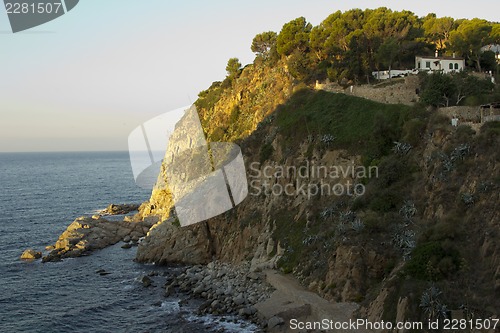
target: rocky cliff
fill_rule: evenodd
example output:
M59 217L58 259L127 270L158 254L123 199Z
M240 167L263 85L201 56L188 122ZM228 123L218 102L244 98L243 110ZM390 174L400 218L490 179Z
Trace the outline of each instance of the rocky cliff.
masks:
M282 67L271 68L261 64L247 67L236 81L217 84L201 95L197 103L206 135L212 141L235 141L241 146L245 160L250 193L245 201L232 210L205 222L181 228L172 213L173 201L167 190L154 189L149 202L140 207L140 217L160 216L161 221L151 228L138 250L137 259L144 262L204 264L216 259L233 263L250 262L252 271L275 267L294 275L309 289L330 300L361 303L359 315L374 320L422 320L437 313L426 308L438 304L467 315L484 318L493 315L500 307L500 263L498 239L499 233L499 156L500 131L498 122L486 123L477 134L466 126L452 128L447 118L417 106L385 105L355 97L305 89L294 91L291 80ZM431 287L440 289L439 302L427 306L424 301Z

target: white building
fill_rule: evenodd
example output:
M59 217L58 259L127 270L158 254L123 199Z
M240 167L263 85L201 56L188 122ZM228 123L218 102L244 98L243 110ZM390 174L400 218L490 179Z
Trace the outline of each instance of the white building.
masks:
M446 74L450 73L457 72L464 70L465 66L465 58L459 58L454 56L450 57L440 57L436 55L435 57L429 56L416 56L416 69L419 71L441 71Z

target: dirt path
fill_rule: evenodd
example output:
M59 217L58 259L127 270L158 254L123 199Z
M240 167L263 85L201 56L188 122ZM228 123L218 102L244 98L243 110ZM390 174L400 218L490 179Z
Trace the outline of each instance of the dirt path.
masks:
M265 272L267 280L276 290L269 299L256 305L260 315L267 320L270 326L280 322L282 323L268 329L269 332L302 332L298 329L292 330L290 320L295 319L304 322L319 322L326 319L339 323L344 322L348 322L353 317L353 313L359 306L354 303L332 303L322 298L316 294L307 290L299 284L297 280L290 276L281 274L273 270L269 270ZM353 330L330 330L327 332L356 332ZM368 331L355 330L358 332L364 332L368 333ZM325 332L319 330L313 332Z

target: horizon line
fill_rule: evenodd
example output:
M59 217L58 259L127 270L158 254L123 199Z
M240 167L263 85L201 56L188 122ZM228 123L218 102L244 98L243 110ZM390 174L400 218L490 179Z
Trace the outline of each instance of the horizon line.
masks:
M34 153L107 153L126 152L130 152L127 150L77 150L73 151L65 150L56 150L52 151L46 150L48 151L43 150L45 151L0 151L0 154L13 154Z

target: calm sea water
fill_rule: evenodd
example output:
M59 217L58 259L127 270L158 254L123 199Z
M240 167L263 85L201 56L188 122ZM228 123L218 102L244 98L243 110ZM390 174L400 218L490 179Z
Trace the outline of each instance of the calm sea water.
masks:
M147 200L150 193L137 187L134 182L127 152L106 153L0 153L0 332L10 333L23 332L176 332L252 332L256 328L250 324L241 322L227 322L235 318L199 317L193 314L194 305L179 307L181 297L165 298L162 293L163 277L159 276L153 277L156 287L144 288L136 279L152 271L169 272L175 269L134 263L135 249L123 250L119 244L94 253L90 256L43 264L39 261L23 262L18 258L27 247L42 250L46 245L53 244L66 227L78 216L89 215L111 203L139 203ZM94 272L104 268L111 275L101 276Z

